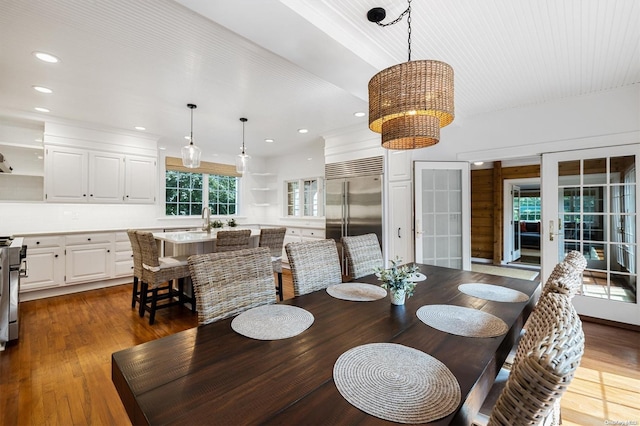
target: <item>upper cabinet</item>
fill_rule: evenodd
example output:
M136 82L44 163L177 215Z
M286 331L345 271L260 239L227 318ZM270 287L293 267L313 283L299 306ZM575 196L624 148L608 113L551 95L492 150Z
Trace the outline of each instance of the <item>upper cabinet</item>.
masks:
M131 156L106 152L96 152L88 150L68 147L45 146L45 198L47 202L94 203L153 203L155 199L155 182L157 178L156 167L157 161L155 157Z
M45 202L83 203L154 203L157 189L157 141L141 135L81 127L58 123L45 123L44 142L44 176Z
M411 180L412 176L411 163L411 150L387 150L388 168L388 179L390 182L399 181Z

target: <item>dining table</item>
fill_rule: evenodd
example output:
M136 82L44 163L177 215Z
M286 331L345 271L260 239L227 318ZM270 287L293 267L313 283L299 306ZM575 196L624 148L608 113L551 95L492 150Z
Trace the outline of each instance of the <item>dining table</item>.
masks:
M307 329L292 337L275 340L252 339L233 330L231 318L200 326L116 352L112 354L112 381L133 424L215 424L226 425L249 424L326 425L355 424L390 424L394 422L367 413L348 402L336 385L334 369L340 356L353 349L377 343L402 345L435 358L449 370L459 385L460 397L449 414L427 423L437 425L468 425L479 410L507 356L516 343L525 322L540 295L541 286L539 282L423 264L416 264L426 280L417 283L414 294L402 305L391 304L389 296L371 301L344 300L333 296L323 289L277 303L303 309L313 315L313 322ZM458 309L467 308L500 318L506 327L500 335L489 337L470 337L432 327L418 317L419 310L443 305ZM478 284L499 287L525 296L519 301L496 301L463 292L461 286ZM359 283L380 285L377 276L373 274L355 280ZM402 401L378 400L373 404L402 404Z

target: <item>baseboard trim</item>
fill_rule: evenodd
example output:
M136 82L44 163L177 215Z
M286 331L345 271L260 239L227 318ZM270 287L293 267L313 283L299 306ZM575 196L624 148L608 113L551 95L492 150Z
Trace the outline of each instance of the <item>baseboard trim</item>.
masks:
M633 331L640 332L640 326L638 325L623 323L615 321L586 316L580 315L581 320L585 322L589 322L594 323L611 326L619 328L626 329Z

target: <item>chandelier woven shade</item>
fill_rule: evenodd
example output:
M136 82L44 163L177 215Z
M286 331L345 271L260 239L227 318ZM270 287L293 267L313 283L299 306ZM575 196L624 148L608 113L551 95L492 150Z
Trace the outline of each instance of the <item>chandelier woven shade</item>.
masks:
M444 62L433 60L419 60L406 62L382 70L369 81L369 126L372 131L382 134L382 146L389 149L415 149L433 145L439 142L440 128L445 127L454 120L454 77L453 68Z

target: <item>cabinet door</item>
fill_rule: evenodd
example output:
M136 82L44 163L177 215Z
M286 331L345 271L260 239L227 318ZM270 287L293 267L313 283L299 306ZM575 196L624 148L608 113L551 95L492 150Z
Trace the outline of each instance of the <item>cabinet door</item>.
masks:
M155 203L155 194L156 182L158 178L156 168L156 159L152 157L147 157L127 156L125 168L125 202L134 203Z
M390 183L390 190L388 199L389 205L389 234L387 240L389 243L389 248L388 259L400 258L404 262L412 262L414 259L412 247L413 241L412 218L412 187L410 181Z
M411 173L411 150L389 150L387 156L388 161L389 181L409 180L412 178Z
M59 247L31 248L30 244L27 250L27 277L21 278L20 283L20 292L24 292L46 288L49 288L64 285L64 275L65 267L63 253L63 249Z
M45 151L46 158L45 163L45 198L48 201L61 202L86 202L88 198L88 152L85 150L62 147L48 147Z
M104 203L119 203L123 201L124 185L124 159L122 155L110 153L91 152L89 156L89 198L90 202Z
M99 244L91 244L72 246L67 246L66 251L66 284L84 282L110 278L113 264L112 247L112 243L101 243Z

